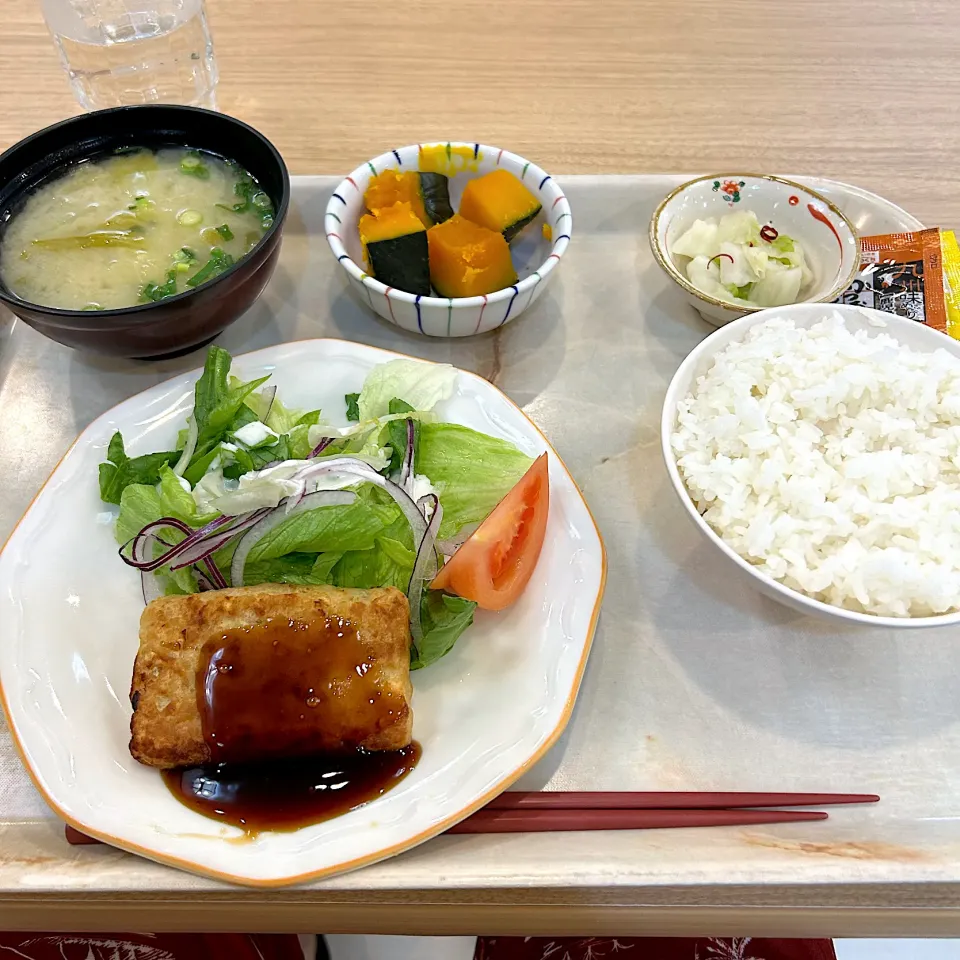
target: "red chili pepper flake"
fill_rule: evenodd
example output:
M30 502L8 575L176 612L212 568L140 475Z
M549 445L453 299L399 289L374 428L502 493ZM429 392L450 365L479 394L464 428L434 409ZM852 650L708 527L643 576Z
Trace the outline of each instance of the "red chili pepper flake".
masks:
M725 253L720 253L715 256L708 261L708 267L716 260L722 257L726 257L731 263L735 263L734 258L732 255Z
M761 228L760 233L761 238L768 242L772 242L778 238L778 231L771 225L766 225Z

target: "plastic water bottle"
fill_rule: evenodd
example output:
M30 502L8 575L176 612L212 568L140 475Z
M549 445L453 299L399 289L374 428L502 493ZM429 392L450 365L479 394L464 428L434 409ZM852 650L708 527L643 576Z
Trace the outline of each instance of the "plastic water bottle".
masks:
M77 100L87 109L99 109L122 105L157 102L185 104L215 108L215 92L218 76L203 0L42 0L43 15L53 36Z

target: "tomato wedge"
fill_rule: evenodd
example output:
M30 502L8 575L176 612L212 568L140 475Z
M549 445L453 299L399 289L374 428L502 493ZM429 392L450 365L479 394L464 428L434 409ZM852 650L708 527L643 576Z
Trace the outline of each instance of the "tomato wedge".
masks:
M520 595L531 577L543 545L549 508L548 454L543 454L472 535L445 565L431 583L431 589L442 589L475 602L485 610L501 610L512 604Z

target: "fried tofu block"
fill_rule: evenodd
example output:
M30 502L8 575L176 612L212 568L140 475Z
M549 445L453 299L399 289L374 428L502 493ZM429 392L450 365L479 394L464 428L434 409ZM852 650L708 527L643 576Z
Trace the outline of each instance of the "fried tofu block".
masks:
M248 762L326 752L396 750L408 745L412 737L409 612L406 596L394 588L366 590L267 584L155 599L145 608L140 621L140 643L131 685L131 755L142 763L163 769L215 762Z

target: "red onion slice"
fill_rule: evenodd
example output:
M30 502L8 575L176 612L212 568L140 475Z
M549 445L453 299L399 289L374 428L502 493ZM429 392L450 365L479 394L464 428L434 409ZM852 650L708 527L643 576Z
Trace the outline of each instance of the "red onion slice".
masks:
M307 495L292 509L287 511L283 502L258 521L240 540L233 556L230 574L230 578L232 586L243 586L243 575L248 555L257 542L278 525L297 514L323 506L348 505L356 499L356 494L346 491L320 491Z
M188 524L174 518L163 518L148 524L133 538L119 549L120 555L124 562L143 571L153 571L164 565L170 555L176 555L181 544L171 546L159 538L158 534L163 530L170 528L188 536L192 531ZM157 558L153 554L153 546L158 543L169 548ZM130 547L130 557L124 552Z
M228 584L212 557L207 557L202 561L213 584L215 589L222 589L227 588ZM198 566L197 571L198 580L201 577L207 578Z
M442 508L436 495L430 494L421 499L420 503L431 501L433 508L432 516L419 546L407 593L409 603L411 634L415 645L419 645L423 636L421 618L421 602L425 585L437 575L438 563L436 552L436 535L442 521Z
M141 583L144 602L146 605L163 595L159 579L155 574L146 572L141 572Z
M454 537L447 540L437 540L437 548L440 553L448 557L453 556L460 547L479 527L480 523L472 523L464 526Z
M198 426L195 418L192 413L188 419L188 433L184 448L178 461L173 470L176 475L182 476L188 467L196 448L198 437Z
M234 536L256 523L268 510L260 510L238 517L220 517L196 531L183 521L171 517L162 518L147 525L130 541L120 548L120 555L124 562L141 570L153 571L169 564L172 569L179 569L194 563L220 548ZM174 545L164 543L157 535L162 529L171 528L185 535L185 539ZM169 548L156 557L150 547L156 542ZM172 565L172 560L178 560L177 565ZM229 525L229 529L221 529Z
M304 482L325 473L339 473L358 478L357 482L365 481L374 484L387 492L394 500L400 508L411 527L414 544L420 544L428 526L418 505L400 486L385 478L364 461L349 456L335 457L307 466L293 478Z
M317 457L333 442L334 438L331 437L321 438L319 442L311 452L308 458L312 459Z
M225 529L217 531L200 538L191 537L189 546L185 547L183 543L177 545L177 553L172 557L167 553L167 561L172 571L187 567L206 559L224 547L238 535L253 527L258 521L271 512L269 508L262 508L237 518L226 518L235 522Z
M265 425L273 406L277 392L277 387L274 385L264 389L261 396L267 401L264 413L260 419Z
M413 419L407 419L406 423L407 433L407 439L406 448L402 463L398 480L399 485L409 492L409 484L413 475L413 469L415 433L415 425Z
M247 558L253 548L270 530L297 513L323 506L347 505L355 501L356 494L347 490L324 490L307 493L309 482L328 474L341 474L359 483L368 482L386 491L397 504L411 528L413 541L417 546L417 555L408 590L411 613L411 631L417 643L422 637L420 606L424 587L437 573L436 535L442 519L442 509L436 496L432 494L415 501L403 487L385 478L363 460L348 456L339 456L308 464L292 477L303 485L301 494L283 499L275 508L264 508L237 516L220 516L196 531L177 518L164 518L146 525L135 537L120 549L121 559L141 571L145 603L161 595L160 581L152 572L167 565L172 571L194 566L199 590L226 588L228 583L211 556L241 534L231 565L230 583L241 587ZM413 421L408 420L407 479L412 475ZM158 536L162 531L171 529L185 536L181 543L171 544ZM424 518L428 505L433 511L429 524ZM158 556L154 556L156 544L167 548ZM318 445L320 451L331 441L327 440Z

